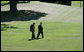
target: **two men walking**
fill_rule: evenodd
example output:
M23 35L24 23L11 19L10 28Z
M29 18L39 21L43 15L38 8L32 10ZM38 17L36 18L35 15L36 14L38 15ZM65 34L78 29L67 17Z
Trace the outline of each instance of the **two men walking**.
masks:
M38 31L37 38L38 40L40 33L42 35L42 39L44 37L43 34L43 26L41 21L40 24L38 26ZM36 39L35 36L34 31L35 33L35 23L34 23L30 25L30 30L32 33L32 39Z

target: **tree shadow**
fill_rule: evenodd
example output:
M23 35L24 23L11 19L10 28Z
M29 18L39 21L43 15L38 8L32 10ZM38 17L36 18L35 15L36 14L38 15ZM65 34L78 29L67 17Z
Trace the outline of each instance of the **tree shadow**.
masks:
M26 3L30 3L30 1L21 1L23 2L19 2L16 4ZM11 3L9 2L8 3L4 3L0 5L2 6L7 5Z
M9 28L16 29L18 27L10 26L8 25L10 24L1 24L1 31L7 30Z
M1 4L1 6L8 5L10 3L3 3L5 4Z
M47 14L48 13L44 13L31 10L19 10L16 12L11 13L8 11L1 11L1 22L5 22L16 21L24 21L37 20L42 17L46 16Z
M52 1L42 1L40 2L52 3L57 4L66 5L71 6L71 1L56 1L50 0Z

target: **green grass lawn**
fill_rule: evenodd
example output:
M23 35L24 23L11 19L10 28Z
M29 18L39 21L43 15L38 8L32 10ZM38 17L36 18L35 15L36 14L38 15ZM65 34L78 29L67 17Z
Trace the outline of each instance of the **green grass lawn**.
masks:
M1 1L1 4L9 3L9 1Z
M37 40L33 40L29 41L29 40L31 37L31 32L29 31L29 27L32 22L33 21L23 21L25 22L20 21L18 22L11 22L7 23L7 22L1 24L4 24L8 25L9 28L5 28L5 30L2 30L1 33L1 50L4 51L81 51L83 48L83 24L81 23L77 24L79 23L69 23L55 22L43 22L44 30L44 38L42 39ZM39 23L37 20L35 25L36 29L35 36L37 36L37 30L38 32L37 28ZM11 26L15 27L17 28L11 28ZM41 39L41 36L40 37Z
M83 1L77 1L72 1L72 7L80 7L80 2L81 2L81 7L83 7Z
M5 4L6 6L7 4L8 3L11 1L1 1L1 5ZM18 3L29 3L29 1L18 1Z

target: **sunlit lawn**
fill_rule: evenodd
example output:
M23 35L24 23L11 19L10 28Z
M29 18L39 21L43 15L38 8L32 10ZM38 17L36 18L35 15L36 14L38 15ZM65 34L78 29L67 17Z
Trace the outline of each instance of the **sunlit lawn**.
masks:
M52 51L50 50L55 51L79 51L83 49L83 28L82 23L69 23L55 22L43 22L44 30L44 37L42 40L41 35L40 36L41 39L37 40L33 40L29 41L29 40L31 37L31 32L29 31L29 27L32 22L33 21L23 21L25 22L21 21L20 22L16 22L4 23L5 24L9 24L9 28L7 28L2 31L1 32L1 50L4 51L8 51L6 50L11 51L22 51L20 50L25 51L50 51L48 50ZM35 29L36 27L35 31L36 29L35 34L36 37L37 35L38 30L37 30L39 22L37 21L36 20ZM13 27L17 27L15 28L11 28L11 26Z

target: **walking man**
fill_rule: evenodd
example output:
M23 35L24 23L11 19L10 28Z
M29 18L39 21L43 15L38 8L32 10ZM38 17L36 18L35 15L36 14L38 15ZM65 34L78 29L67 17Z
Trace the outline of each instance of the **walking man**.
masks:
M39 26L38 24L38 33L37 38L38 40L40 33L42 35L42 39L44 37L43 34L43 26L41 21Z
M33 38L36 39L35 36L34 31L35 33L35 25L34 27L35 23L34 21L33 24L30 25L30 30L32 33L32 40Z

